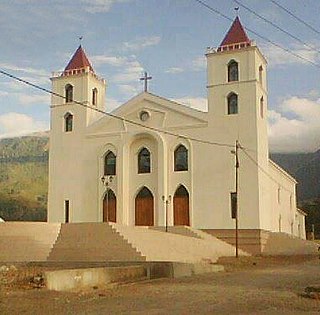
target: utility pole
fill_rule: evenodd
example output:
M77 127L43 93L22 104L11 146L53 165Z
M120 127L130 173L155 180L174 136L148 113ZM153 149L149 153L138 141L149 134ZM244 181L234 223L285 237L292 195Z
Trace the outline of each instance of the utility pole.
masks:
M236 214L235 218L236 228L236 258L238 258L238 250L239 240L238 222L239 214L238 216L239 208L239 191L238 187L239 171L239 158L238 156L239 142L240 141L236 140L235 149L235 157L236 161L235 166L235 175L236 201Z

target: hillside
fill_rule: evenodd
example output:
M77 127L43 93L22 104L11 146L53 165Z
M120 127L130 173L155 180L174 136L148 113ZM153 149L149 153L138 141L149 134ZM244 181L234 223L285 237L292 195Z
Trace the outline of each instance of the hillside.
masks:
M281 166L293 176L298 181L297 190L298 200L302 202L308 200L320 197L320 150L314 153L296 154L272 154L271 159Z
M47 189L48 181L48 136L27 136L25 137L4 139L0 140L0 216L6 220L46 220Z

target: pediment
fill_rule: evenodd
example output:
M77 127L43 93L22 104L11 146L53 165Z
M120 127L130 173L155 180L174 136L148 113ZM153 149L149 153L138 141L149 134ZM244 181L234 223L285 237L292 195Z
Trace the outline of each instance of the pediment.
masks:
M147 93L142 93L121 106L110 114L124 119L122 120L107 116L101 119L92 126L89 133L112 133L123 132L143 128L144 125L152 128L166 130L185 129L201 127L207 126L206 113L188 107L166 99Z

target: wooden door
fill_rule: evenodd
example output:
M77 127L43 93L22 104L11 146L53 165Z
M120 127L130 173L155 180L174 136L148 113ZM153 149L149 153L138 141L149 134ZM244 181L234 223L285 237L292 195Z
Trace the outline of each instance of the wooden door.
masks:
M116 222L116 197L113 191L111 190L109 190L107 194L105 196L103 203L103 221L106 222Z
M140 191L135 200L135 225L140 226L153 226L154 224L154 201L153 196L149 189L145 187L140 190Z
M185 187L184 186L180 186L177 190L175 194L173 199L174 215L174 225L184 225L188 226L190 225L189 214L189 195Z

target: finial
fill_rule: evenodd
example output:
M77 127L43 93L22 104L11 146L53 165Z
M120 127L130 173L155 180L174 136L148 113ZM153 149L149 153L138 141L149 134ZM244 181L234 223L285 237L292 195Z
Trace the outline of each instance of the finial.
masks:
M237 18L238 17L239 11L239 7L235 7L234 9L236 13Z
M80 47L82 42L83 36L81 36L77 39L79 39Z

